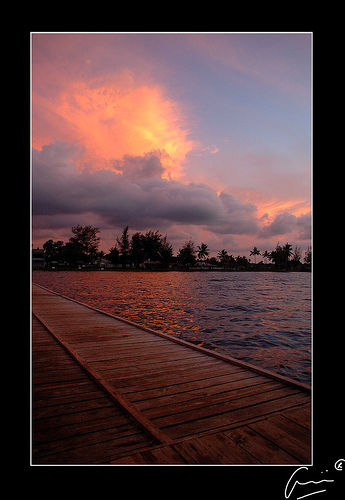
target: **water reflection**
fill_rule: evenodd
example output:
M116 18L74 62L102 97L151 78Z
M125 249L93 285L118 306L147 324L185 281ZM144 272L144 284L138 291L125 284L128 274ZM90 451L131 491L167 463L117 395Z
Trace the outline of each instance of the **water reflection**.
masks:
M209 349L216 349L220 352L277 372L310 384L311 346L311 286L309 273L183 273L174 272L164 273L147 272L143 273L119 272L55 272L33 271L33 281L72 298L162 332L179 337Z

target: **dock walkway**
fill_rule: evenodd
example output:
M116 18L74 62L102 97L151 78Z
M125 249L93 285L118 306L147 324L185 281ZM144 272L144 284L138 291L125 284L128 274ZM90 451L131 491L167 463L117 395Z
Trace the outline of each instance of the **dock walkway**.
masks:
M253 366L135 324L47 290L37 285L32 286L32 464L100 464L135 465L170 464L174 465L201 464L311 464L311 397L310 388Z

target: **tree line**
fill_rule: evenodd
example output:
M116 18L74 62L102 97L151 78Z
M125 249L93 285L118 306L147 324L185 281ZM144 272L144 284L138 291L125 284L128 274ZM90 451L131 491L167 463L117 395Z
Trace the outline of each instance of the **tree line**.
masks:
M98 250L100 239L98 235L101 230L91 225L82 226L78 225L71 228L72 235L67 242L48 240L44 243L42 249L34 249L31 257L44 259L46 268L51 268L54 264L71 268L99 266L105 262L119 268L162 268L186 269L195 268L219 268L231 270L262 270L266 269L279 270L310 270L312 253L310 246L305 252L303 257L301 249L297 247L293 248L289 243L282 245L278 243L272 251L265 250L261 252L255 245L249 255L254 257L254 264L245 256L233 256L225 249L220 250L215 257L209 257L210 251L208 245L202 241L198 246L192 240L186 241L174 256L173 246L167 239L167 235L163 235L157 230L149 230L144 233L136 232L130 236L128 225L123 229L120 235L116 237L115 242L107 254ZM263 260L257 261L257 256L261 256Z

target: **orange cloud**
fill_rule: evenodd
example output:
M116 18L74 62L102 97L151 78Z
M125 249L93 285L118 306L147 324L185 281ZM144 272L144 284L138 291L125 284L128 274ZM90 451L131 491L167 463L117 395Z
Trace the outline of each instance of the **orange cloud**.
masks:
M266 222L272 221L276 216L284 212L289 213L298 217L305 214L309 212L311 208L310 202L303 200L269 200L271 201L262 202L257 205L257 213L259 218L267 214Z
M41 109L41 118L48 116L47 122L53 123L54 134L50 134L50 142L61 132L63 138L80 142L85 148L84 162L93 168L110 168L113 159L119 159L126 155L142 155L150 151L160 151L162 164L165 169L164 178L180 178L187 153L193 149L194 143L188 139L182 112L174 101L166 97L160 87L143 85L139 86L118 80L98 84L75 81L68 84L55 99L50 100L41 96L35 96L34 102L37 109ZM47 143L49 133L42 127L37 129L33 145L40 148Z
M265 225L273 221L277 215L284 213L288 213L293 215L299 217L308 213L311 211L311 201L304 198L285 199L273 198L262 192L252 189L246 189L232 188L231 193L243 204L252 203L256 208L256 216L260 224L261 217L262 219L261 224ZM208 185L217 192L218 197L223 192L228 193L229 189L227 185L221 183L209 182Z

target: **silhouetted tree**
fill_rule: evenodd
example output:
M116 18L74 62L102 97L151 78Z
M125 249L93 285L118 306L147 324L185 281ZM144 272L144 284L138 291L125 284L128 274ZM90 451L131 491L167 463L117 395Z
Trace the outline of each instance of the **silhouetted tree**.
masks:
M235 264L238 269L248 269L249 265L249 263L248 259L244 256L237 256L235 259Z
M235 266L236 262L235 257L234 259L233 255L228 255L225 261L225 266L231 268Z
M139 232L135 232L132 236L130 244L130 256L132 261L135 265L136 267L145 260L144 250L143 239L143 235Z
M274 263L275 267L280 268L283 266L283 250L282 248L278 243L275 248L275 249L270 252L270 260Z
M225 249L221 249L223 250L219 251L217 256L221 264L224 265L225 262L228 257L228 253Z
M202 242L200 246L197 247L198 253L198 259L203 260L209 255L208 246L208 245Z
M270 259L270 254L266 249L263 254L262 253L264 260L265 265L267 263L267 259Z
M148 230L142 237L143 251L145 260L154 261L159 261L159 252L161 244L161 239L162 237L159 231Z
M196 260L196 251L194 245L194 241L193 243L190 239L189 241L185 243L183 247L179 250L177 257L178 262L186 266L192 265L195 264Z
M218 262L216 257L212 257L208 259L208 261L211 265L216 266L218 265Z
M305 251L304 262L309 265L311 265L312 261L312 251L311 247L308 246L307 250Z
M77 245L72 242L68 241L64 246L62 251L64 260L68 262L68 263L72 265L76 265L77 263L81 263L86 262L86 255L82 253L81 248Z
M113 265L119 264L120 259L120 255L119 250L116 245L110 249L108 254L106 255L106 259L110 261Z
M79 254L80 260L92 262L95 259L97 252L100 238L96 235L99 233L99 229L91 225L81 226L82 225L72 226L72 230L73 236L69 240L69 245L70 249L75 255ZM72 245L74 248L72 251Z
M150 262L159 262L163 265L167 265L171 261L173 253L173 247L167 240L167 236L163 236L157 231L150 230L143 234L139 232L132 235L130 246L130 257L132 262L137 266L145 261Z
M284 256L284 263L286 270L288 267L289 262L291 255L292 257L293 252L292 251L292 246L288 243L286 243L283 248Z
M229 255L227 251L224 249L222 249L222 250L218 252L218 256L219 262L224 268L231 268L235 266L236 261L233 255Z
M260 255L260 251L258 250L256 246L255 245L252 251L250 251L250 255L254 255L254 261L256 265L256 256L259 255Z
M287 243L282 247L281 245L277 244L275 250L271 251L270 256L270 258L275 265L276 268L281 269L288 269L289 259L292 254L292 246L288 243Z
M301 257L302 253L300 248L296 246L295 247L291 257L291 261L295 263L300 263L301 261Z
M46 262L48 263L55 260L57 261L62 260L63 256L63 252L64 242L59 240L54 242L51 238L43 244L43 251Z
M128 231L129 229L128 224L123 230L121 236L116 239L120 257L121 262L125 264L128 263L129 259L130 244L129 239Z
M167 265L171 262L173 255L173 248L171 244L167 241L167 235L166 235L162 238L161 238L159 250L158 251L159 259L163 265Z

